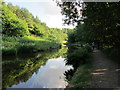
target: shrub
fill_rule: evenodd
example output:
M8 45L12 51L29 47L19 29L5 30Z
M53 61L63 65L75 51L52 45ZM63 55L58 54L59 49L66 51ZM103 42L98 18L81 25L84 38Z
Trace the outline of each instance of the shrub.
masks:
M73 65L74 68L76 68L81 64L85 64L90 62L91 52L92 51L90 47L91 46L85 45L85 46L81 48L77 48L79 49L73 51L73 52L68 54L66 62L66 64L71 65Z
M16 49L14 48L3 48L2 50L2 54L3 58L5 56L11 55L9 56L16 56Z
M111 59L115 61L120 62L119 58L120 60L120 49L118 48L107 48L102 51Z

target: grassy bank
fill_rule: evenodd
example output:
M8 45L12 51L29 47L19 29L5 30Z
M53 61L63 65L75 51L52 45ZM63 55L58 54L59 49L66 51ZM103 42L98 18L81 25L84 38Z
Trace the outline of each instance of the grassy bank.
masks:
M86 64L84 65L83 65L79 67L78 68L74 74L71 80L70 81L69 88L84 88L85 86L85 88L90 86L91 81L90 83L91 73L90 75L91 71L91 66L92 68L91 64Z
M2 39L2 52L3 56L10 55L14 55L27 53L31 53L41 51L46 51L51 49L58 48L60 47L60 43L53 40L43 39L39 37L33 36L19 37L13 37L3 36Z
M84 47L75 47L77 46L73 47L73 46L70 48L68 49L71 51L68 51L67 61L66 61L68 65L72 65L74 68L72 72L72 70L66 71L65 75L66 75L67 80L69 83L68 88L81 88L88 87L90 84L90 80L91 76L90 72L91 72L92 65L91 63L93 58L92 53L91 47L87 44L85 45L82 46Z

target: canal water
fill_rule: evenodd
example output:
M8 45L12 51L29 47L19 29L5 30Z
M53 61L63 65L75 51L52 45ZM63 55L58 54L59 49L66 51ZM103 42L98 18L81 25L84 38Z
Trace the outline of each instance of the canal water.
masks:
M21 82L17 85L12 85L12 88L22 88L20 87L25 88L65 88L67 84L67 82L65 80L64 72L69 69L73 67L69 66L66 66L65 63L64 59L66 58L59 57L59 58L48 59L48 60L45 65L40 67L37 73L33 73L33 74L28 81L21 83Z
M65 88L68 84L66 80L65 81L65 76L64 74L66 70L72 69L72 66L70 66L66 65L65 56L65 52L66 54L67 49L64 48L54 52L44 53L40 53L34 56L25 58L21 57L23 58L18 57L12 60L12 59L3 60L3 87L6 88Z

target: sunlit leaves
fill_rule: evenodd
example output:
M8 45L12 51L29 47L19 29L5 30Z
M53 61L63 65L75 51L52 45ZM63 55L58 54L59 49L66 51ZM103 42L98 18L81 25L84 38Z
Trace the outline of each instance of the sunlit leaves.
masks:
M21 36L28 35L29 34L28 27L26 22L18 18L17 17L14 13L13 14L11 10L9 10L9 8L5 5L3 5L2 10L2 25L3 29L2 33L5 34L7 34L9 36Z

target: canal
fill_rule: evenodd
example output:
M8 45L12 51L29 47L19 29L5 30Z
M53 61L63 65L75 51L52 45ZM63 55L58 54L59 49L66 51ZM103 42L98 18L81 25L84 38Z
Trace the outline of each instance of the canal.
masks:
M65 76L64 74L66 70L69 70L73 68L72 66L68 65L66 65L66 57L67 47L64 47L58 50L54 50L49 52L45 52L28 55L22 55L15 57L9 57L3 58L3 69L2 73L3 81L2 79L3 87L4 88L65 88L68 84L65 78Z

